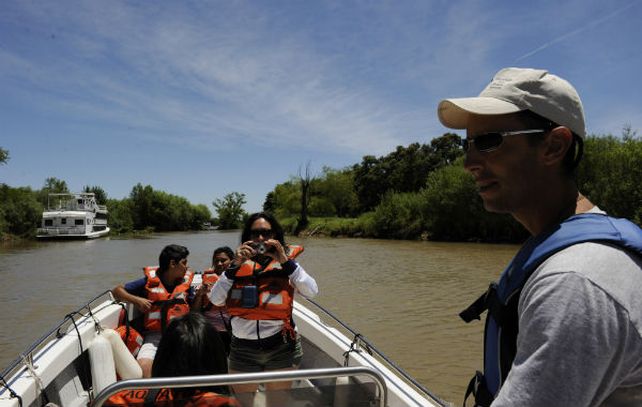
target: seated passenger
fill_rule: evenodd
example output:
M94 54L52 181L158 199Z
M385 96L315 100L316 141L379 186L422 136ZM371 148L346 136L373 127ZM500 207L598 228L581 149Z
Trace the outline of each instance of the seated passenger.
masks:
M227 372L227 362L222 342L217 332L200 313L189 313L172 321L160 340L152 369L152 377L156 378L223 374ZM238 407L238 402L230 396L228 386L213 386L197 388L177 388L124 390L110 397L104 406L141 406L145 405L164 406L182 406L201 407L210 406L223 407L227 406Z
M224 246L215 249L213 253L212 264L211 268L203 271L203 284L197 289L192 308L194 310L200 310L207 319L214 327L218 331L225 346L226 354L229 354L231 335L230 316L224 306L215 306L209 301L208 296L212 286L215 284L219 277L227 268L234 257L234 252L230 247Z
M190 253L186 247L172 244L164 247L159 256L159 267L144 267L145 277L120 285L112 289L112 293L117 300L132 303L144 314L144 342L136 358L143 371L143 377L150 377L152 365L161 334L172 319L188 313L190 309L189 304L193 296L193 291L190 286L193 278L193 273L187 269L187 257Z

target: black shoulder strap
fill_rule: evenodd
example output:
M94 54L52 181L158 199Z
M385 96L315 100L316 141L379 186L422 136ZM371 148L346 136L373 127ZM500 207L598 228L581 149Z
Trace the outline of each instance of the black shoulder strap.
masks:
M468 323L475 319L480 320L481 314L486 311L489 307L491 299L496 298L497 283L493 282L489 286L488 290L482 294L482 295L463 311L459 313L460 318L465 322Z

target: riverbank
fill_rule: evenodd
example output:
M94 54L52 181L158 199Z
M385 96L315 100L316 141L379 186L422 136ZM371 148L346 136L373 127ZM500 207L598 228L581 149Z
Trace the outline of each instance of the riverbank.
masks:
M357 218L321 217L310 217L308 227L299 233L299 235L309 237L313 236L322 237L364 237L377 238L376 234L372 225L372 213L367 213ZM282 226L286 234L294 234L299 219L295 217L289 217L280 220Z
M367 238L389 240L426 241L445 242L449 240L433 239L429 231L423 229L414 224L404 227L400 224L396 234L381 233L382 226L378 224L375 212L368 212L356 218L322 217L309 217L309 226L297 235L301 237L322 237L345 238ZM506 244L519 243L524 240L524 236L512 232L502 236L497 236L493 239L484 240L477 238L473 238L462 240L451 240L451 242L472 243L495 243ZM296 216L282 219L281 224L286 234L294 235L298 221Z

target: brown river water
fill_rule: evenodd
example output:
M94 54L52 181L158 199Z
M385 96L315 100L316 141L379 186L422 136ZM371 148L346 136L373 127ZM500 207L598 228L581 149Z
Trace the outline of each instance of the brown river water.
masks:
M456 315L486 289L490 281L496 278L517 250L518 246L468 243L444 243L364 239L291 238L287 242L304 245L306 250L298 260L317 281L320 291L315 300L373 343L376 347L434 393L443 399L460 406L467 383L474 372L481 368L483 322L465 324ZM0 246L0 337L0 370L65 316L99 294L119 284L142 276L142 266L157 264L158 255L163 246L172 243L184 245L190 250L189 264L195 271L208 267L214 248L222 245L237 246L240 235L238 231L212 232L158 234L142 239L126 239L106 238L89 241L39 242Z

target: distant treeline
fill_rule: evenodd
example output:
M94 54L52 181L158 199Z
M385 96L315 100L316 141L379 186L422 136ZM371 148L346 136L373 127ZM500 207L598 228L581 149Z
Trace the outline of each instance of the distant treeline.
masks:
M365 156L360 163L340 170L324 167L321 175L310 180L308 214L310 222L307 228L308 233L402 239L423 239L453 241L471 241L514 242L523 240L528 234L511 216L487 213L484 209L472 178L463 168L463 152L459 146L460 136L448 133L426 144L412 144L406 147L399 146L395 151L382 157ZM628 128L621 137L591 135L585 141L585 154L577 174L578 186L592 201L613 216L628 218L642 225L642 141ZM263 210L272 211L291 232L296 228L301 211L301 178L294 177L288 181L278 185L266 197Z
M157 231L180 231L201 229L204 223L210 221L211 213L205 205L193 205L185 198L154 189L148 185L136 184L128 197L121 200L108 198L104 190L98 186L85 186L82 191L95 193L98 204L106 205L109 212L109 226L115 234L142 230ZM70 192L65 181L53 178L47 178L42 189L34 190L28 187L11 187L5 184L0 184L0 236L10 235L24 237L33 237L40 224L43 210L47 205L48 193L66 193Z
M343 169L324 168L319 176L307 178L299 176L277 185L266 197L263 209L274 213L291 234L300 226L302 202L307 202L307 233L401 239L423 239L450 241L518 242L526 237L526 231L508 215L491 214L484 210L472 178L462 167L463 155L458 134L447 133L426 144L413 143L406 147L400 146L384 157L364 156L361 162ZM109 225L115 233L143 230L164 231L196 230L209 221L223 228L239 228L247 214L244 210L245 194L234 192L212 202L219 216L214 221L206 205L193 205L185 198L137 184L125 200L109 199L101 186L87 186L83 190L95 193L99 204L106 204L109 211ZM584 157L577 173L578 186L591 200L613 216L628 218L642 225L642 141L631 129L625 129L621 137L591 135L585 140ZM68 192L65 181L49 177L40 191L25 187L14 188L0 183L0 235L33 236L39 223L50 192ZM0 148L0 166L9 160L9 152ZM302 200L302 189L308 190L307 199Z

